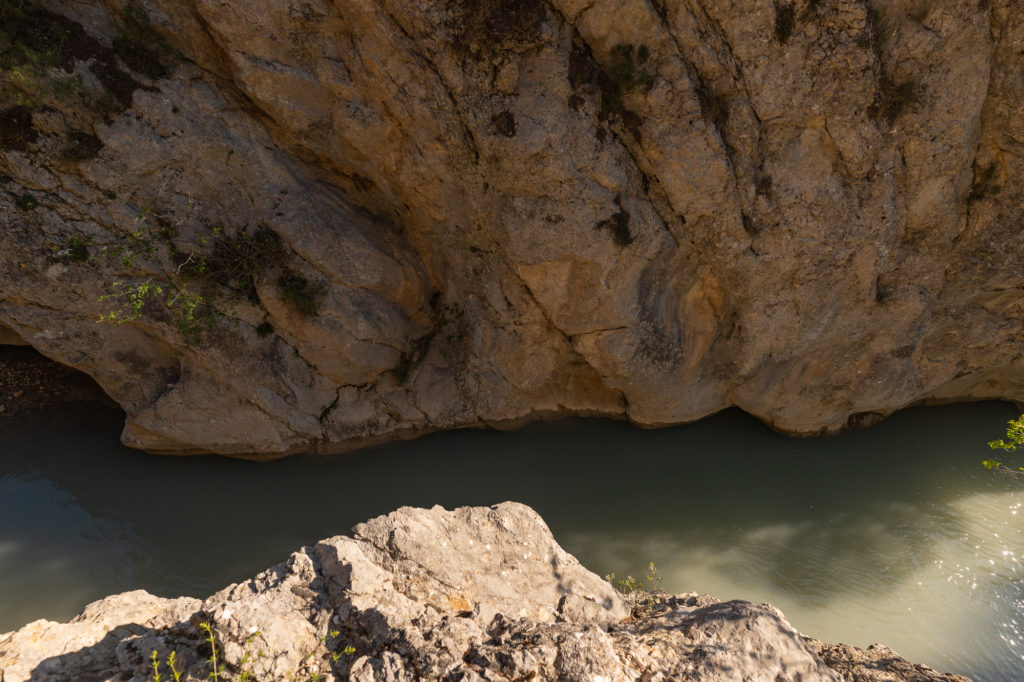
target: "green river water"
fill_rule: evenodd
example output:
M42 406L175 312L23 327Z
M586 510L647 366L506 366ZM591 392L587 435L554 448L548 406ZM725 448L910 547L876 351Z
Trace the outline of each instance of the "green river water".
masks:
M985 682L1024 681L1024 483L998 477L979 466L989 453L985 446L1016 413L1005 403L982 403L906 410L873 427L828 438L788 439L735 410L690 425L648 432L608 421L572 420L536 425L515 432L459 431L332 457L294 457L265 464L211 457L181 458L150 456L118 444L122 415L96 404L64 405L41 416L0 419L0 633L37 618L69 619L88 602L114 592L142 588L163 596L203 596L278 562L296 548L403 505L485 505L511 499L529 504L541 513L562 545L595 572L639 575L654 560L669 592L697 591L776 604L799 630L821 639L863 646L882 641L905 657Z

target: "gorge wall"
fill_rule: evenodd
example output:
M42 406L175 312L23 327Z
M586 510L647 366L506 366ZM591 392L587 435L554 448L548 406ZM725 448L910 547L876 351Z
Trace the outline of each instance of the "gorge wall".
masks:
M1024 201L1024 6L1014 0L460 0L137 0L55 0L4 4L0 50L0 342L25 343L92 376L126 411L125 443L156 452L278 455L298 451L332 451L443 428L512 424L561 413L612 416L650 427L685 422L736 405L783 432L811 435L866 423L914 402L991 398L1024 400L1021 218Z

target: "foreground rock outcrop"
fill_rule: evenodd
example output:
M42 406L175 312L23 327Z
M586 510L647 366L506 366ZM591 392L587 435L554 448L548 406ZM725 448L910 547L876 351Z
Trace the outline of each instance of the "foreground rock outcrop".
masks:
M1020 218L1024 204L1024 53L1024 5L1014 0L586 0L43 0L0 4L0 339L24 343L90 375L126 410L125 443L154 451L273 455L347 448L443 428L511 424L549 415L605 415L653 426L685 422L736 405L784 432L808 434L867 424L914 402L998 398L1024 401L1020 346L1024 280Z
M205 599L161 599L140 591L116 595L89 605L80 616L65 625L42 620L0 637L0 682L35 680L151 680L156 672L171 680L171 661L183 680L206 680L215 670L220 680L350 680L359 682L429 680L627 680L895 682L962 682L967 679L910 663L879 644L866 650L822 643L802 636L770 605L736 601L721 603L711 597L691 594L627 600L559 547L539 515L519 503L504 503L491 508L429 509L405 508L356 526L352 537L338 536L298 550L285 562Z

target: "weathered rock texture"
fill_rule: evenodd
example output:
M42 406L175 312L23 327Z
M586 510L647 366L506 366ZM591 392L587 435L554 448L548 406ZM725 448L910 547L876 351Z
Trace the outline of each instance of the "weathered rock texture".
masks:
M992 398L1023 400L1021 215L1024 202L1024 5L1014 0L379 0L51 0L8 25L47 60L32 62L5 42L0 113L0 338L23 342L91 375L127 412L124 442L154 451L276 454L349 447L441 428L511 424L560 413L613 416L652 426L690 421L736 405L784 432L810 434L866 424L911 403ZM103 314L132 312L125 293L148 281L152 287L123 326L95 322Z
M540 516L522 504L504 503L491 508L429 509L404 508L355 527L353 537L338 536L300 550L284 562L241 584L232 585L205 600L158 598L138 590L96 601L67 625L40 620L0 637L0 682L35 680L152 680L153 650L166 680L170 678L168 661L172 652L183 680L205 680L214 671L207 635L214 638L220 680L346 679L360 682L430 680L572 680L585 681L668 680L774 682L900 682L961 682L967 679L914 665L878 644L868 650L828 645L803 637L770 605L736 601L721 603L710 597L692 594L661 598L660 603L630 612L620 595L558 546Z

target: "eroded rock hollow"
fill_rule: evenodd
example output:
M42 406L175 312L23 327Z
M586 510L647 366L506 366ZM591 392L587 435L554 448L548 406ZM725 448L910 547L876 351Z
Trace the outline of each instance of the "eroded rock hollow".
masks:
M784 432L809 435L864 424L912 403L987 398L1023 399L1021 229L1024 165L1024 4L1010 0L927 3L854 0L274 0L42 0L3 4L0 50L0 338L14 339L91 375L127 412L124 442L150 451L274 455L300 451L331 451L442 428L512 424L562 413L613 416L650 426L681 423L736 405Z

